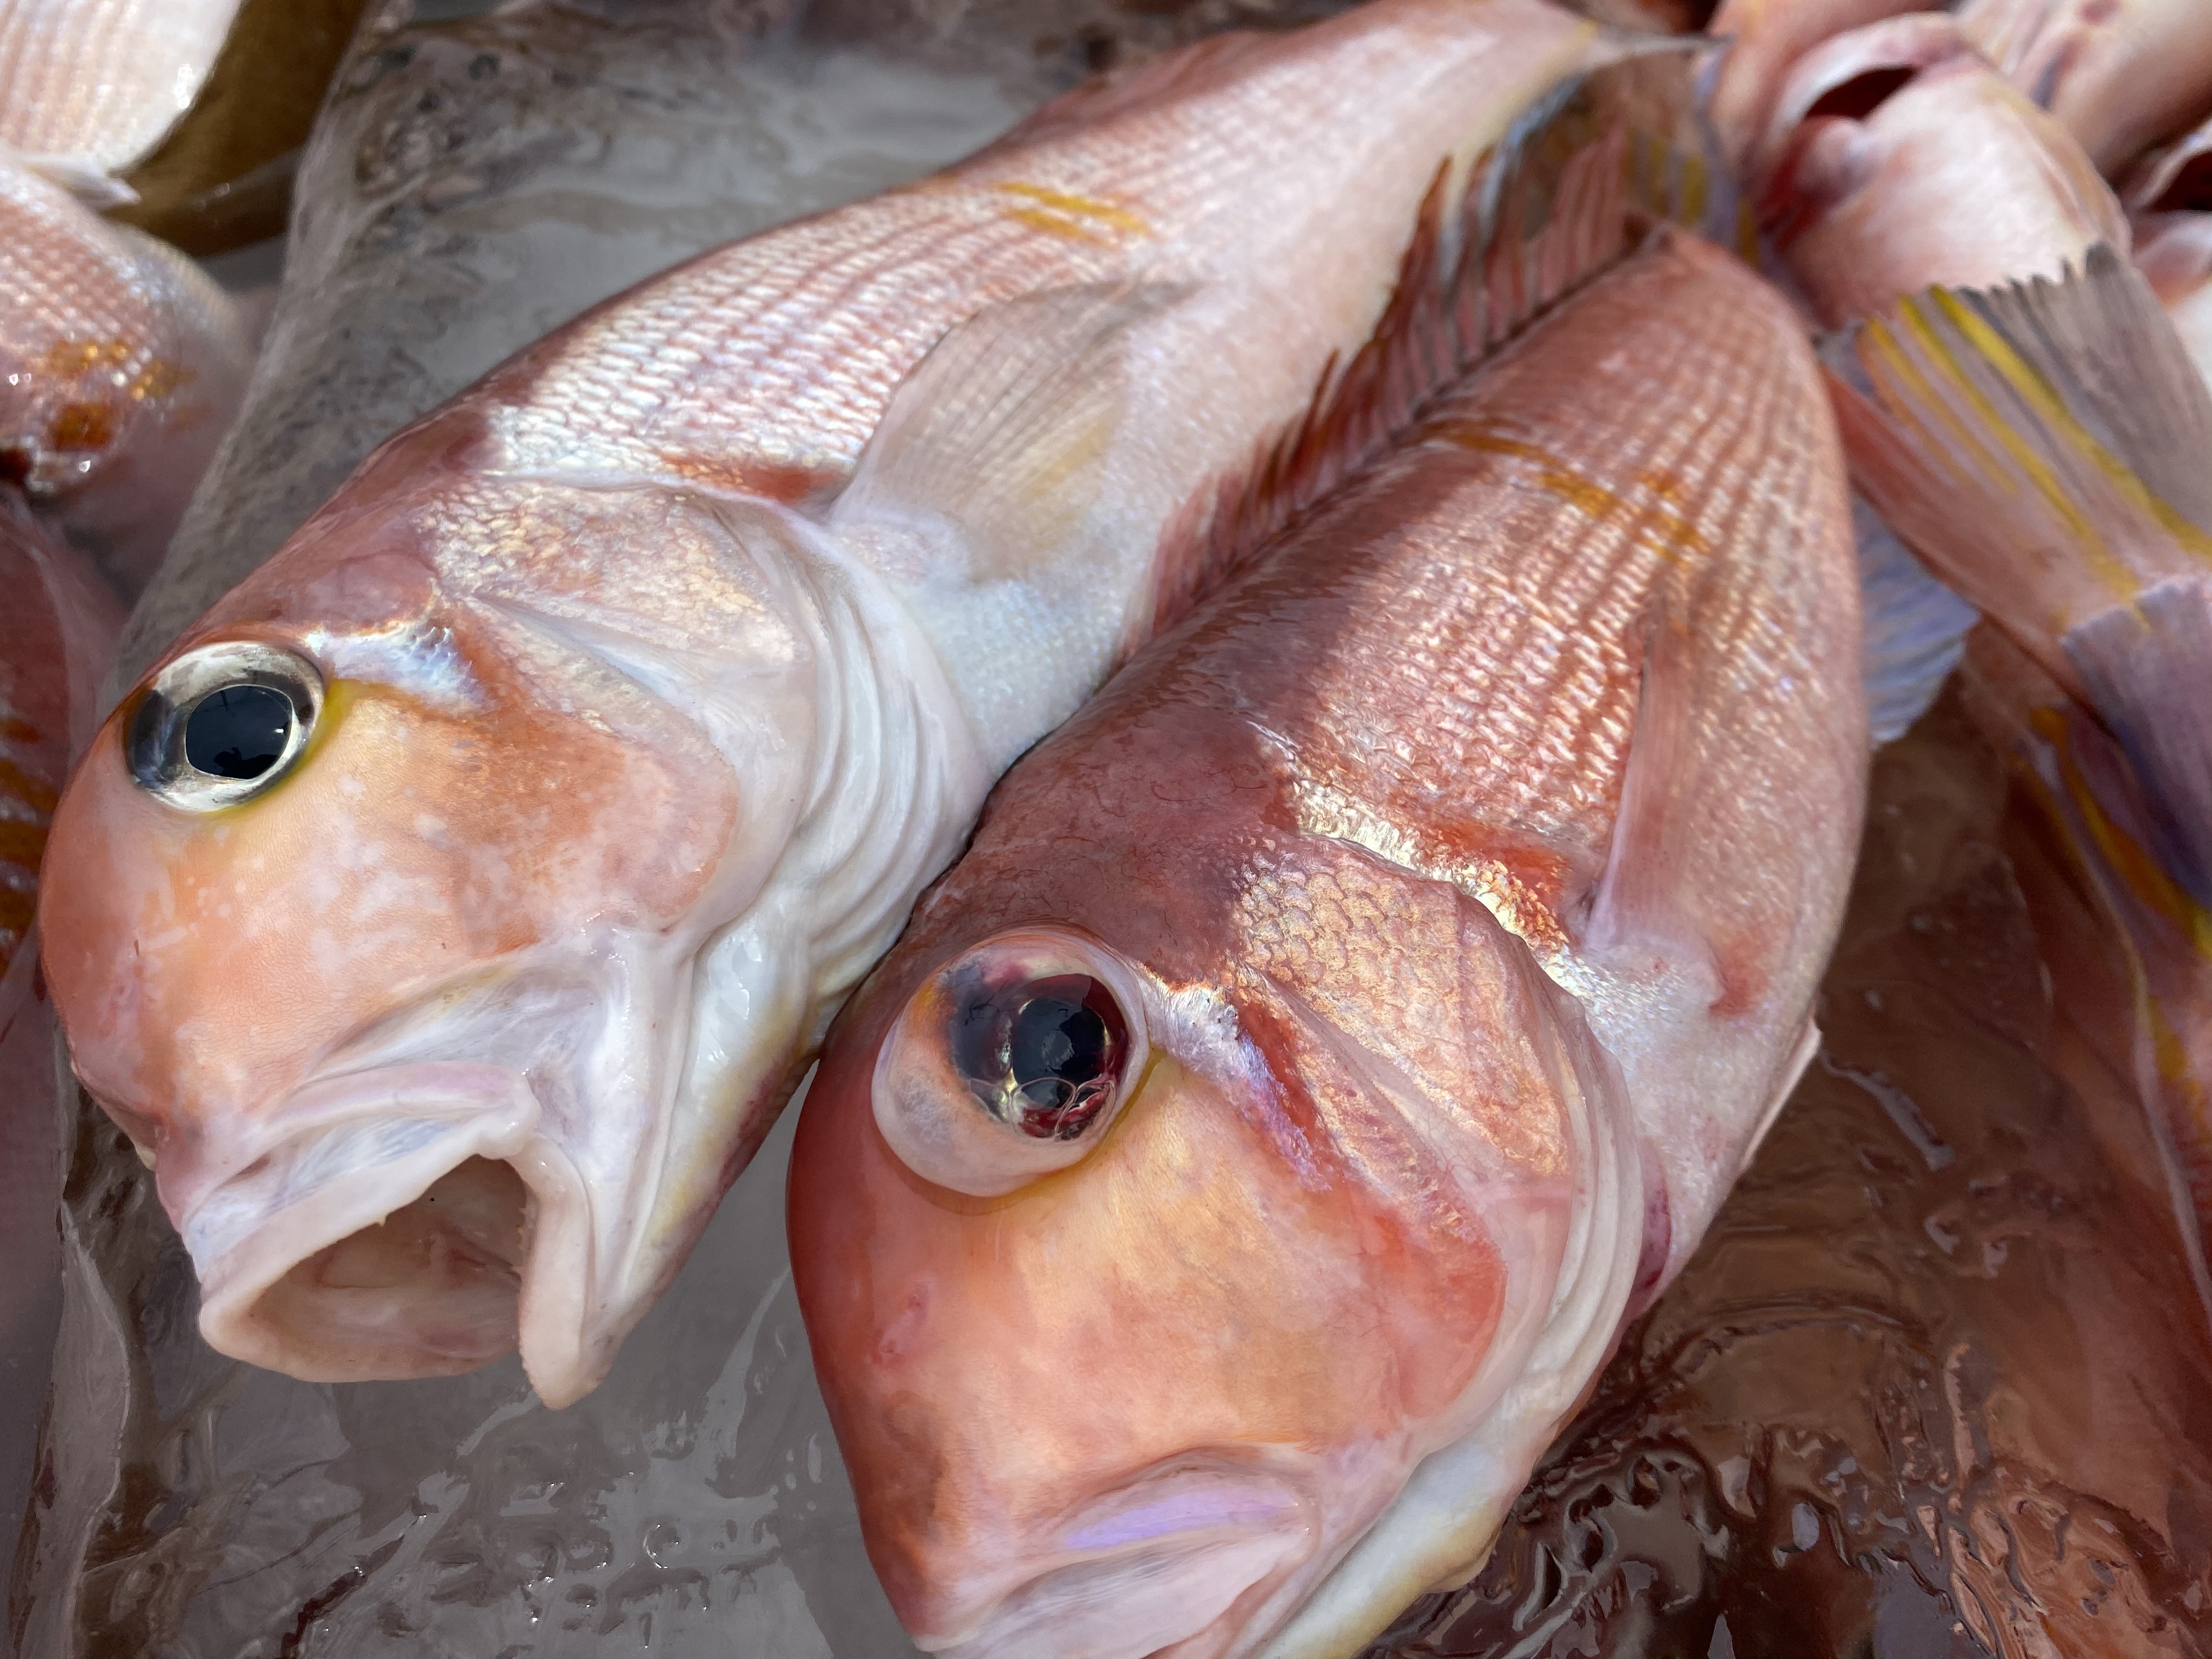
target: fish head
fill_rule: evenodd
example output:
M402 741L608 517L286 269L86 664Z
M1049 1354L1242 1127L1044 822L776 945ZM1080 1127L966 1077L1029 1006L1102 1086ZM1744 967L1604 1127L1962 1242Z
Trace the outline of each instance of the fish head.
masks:
M722 925L753 905L790 837L804 792L816 664L803 609L747 551L762 528L697 497L496 478L438 486L437 428L412 438L420 467L390 457L185 635L114 710L59 803L42 896L46 971L80 1077L149 1158L202 1279L204 1333L224 1352L311 1378L392 1377L458 1371L520 1347L540 1393L557 1405L589 1389L720 1194L720 1173L682 1157L684 1125L716 1103L753 1112L763 1133L805 1017L803 996L767 983L748 1051L696 1007L696 962ZM585 551L605 538L650 540L658 556L634 591L610 591ZM703 1026L717 1046L692 1064Z
M1835 327L1929 285L1990 286L2039 275L2055 277L2100 241L2127 252L2128 229L2117 202L2069 133L1987 64L1953 19L1937 14L1910 14L1844 33L1796 60L1771 100L1773 113L1749 166L1760 219L1822 325Z
M1002 870L991 830L839 1021L802 1114L788 1202L796 1285L873 1560L907 1628L924 1649L980 1659L1216 1659L1255 1652L1304 1607L1376 1630L1412 1597L1475 1560L1582 1382L1547 1358L1580 1322L1609 1342L1641 1231L1606 1231L1637 1192L1616 1073L1527 947L1472 898L1330 837L1291 836L1207 867L1206 831L1169 778L1178 834L1117 853L1073 818L1015 851L1043 856L1022 873ZM1412 1491L1425 1460L1466 1457L1442 1503Z

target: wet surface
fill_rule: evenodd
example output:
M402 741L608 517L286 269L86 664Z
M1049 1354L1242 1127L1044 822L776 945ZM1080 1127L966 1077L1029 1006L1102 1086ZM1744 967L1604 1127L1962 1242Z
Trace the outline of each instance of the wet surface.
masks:
M2143 1114L2067 1018L2072 977L2101 964L2064 963L2055 1009L2008 838L1998 766L1948 696L1909 738L1877 757L1869 836L1841 946L1823 993L1823 1050L1690 1267L1626 1341L1588 1406L1521 1499L1489 1565L1468 1588L1414 1608L1382 1650L1402 1656L1866 1656L1868 1659L2203 1653L2212 1644L2212 1335Z

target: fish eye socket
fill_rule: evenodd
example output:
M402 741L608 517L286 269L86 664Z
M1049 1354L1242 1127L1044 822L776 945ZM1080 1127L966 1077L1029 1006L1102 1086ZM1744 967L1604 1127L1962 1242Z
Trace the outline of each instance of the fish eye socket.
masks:
M167 665L141 693L126 732L127 758L137 785L170 805L189 811L209 811L249 799L274 784L298 761L319 714L323 693L322 675L307 658L282 647L257 642L233 641L204 647Z
M997 1196L1081 1160L1100 1141L1143 1074L1148 1054L1138 971L1113 951L1073 931L1041 928L1000 934L941 967L917 990L897 1018L879 1051L872 1086L874 1116L886 1144L912 1171L940 1186L976 1196Z
M984 1111L1024 1134L1040 1139L1073 1140L1088 1129L1116 1094L1128 1046L1127 1021L1109 988L1086 974L1064 974L1030 979L999 988L975 986L953 1015L948 1034L954 1065Z

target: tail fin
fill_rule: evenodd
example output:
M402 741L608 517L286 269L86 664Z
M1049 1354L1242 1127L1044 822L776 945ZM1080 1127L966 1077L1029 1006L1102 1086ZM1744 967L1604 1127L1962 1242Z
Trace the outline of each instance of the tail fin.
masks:
M2212 904L2212 398L2142 277L2108 248L2097 248L2081 272L1984 293L1931 289L1825 345L1856 481L1903 538L2099 718L2125 753L2148 851L2196 904Z
M1172 530L1146 634L1169 624L1311 506L1379 459L1413 425L1422 405L1516 337L1537 317L1632 252L1657 222L1682 223L1747 255L1752 245L1749 222L1722 167L1699 109L1698 67L1705 40L1622 40L1617 58L1565 80L1529 108L1461 180L1447 162L1425 197L1390 301L1370 337L1351 359L1327 369L1304 416L1261 444L1250 465L1198 496Z
M2098 247L2080 272L1984 292L1931 289L1823 343L1856 481L1891 526L1949 583L2000 623L2063 684L2080 687L2059 641L2067 630L2169 577L2212 572L2212 399L2145 282L2109 247Z
M2133 1031L2124 1036L2092 1030L2091 1041L2133 1052L2112 1057L2133 1072L2142 1097L2151 1105L2177 1186L2185 1188L2197 1218L2201 1245L2212 1236L2212 910L2175 879L2157 849L2156 818L2125 755L2110 734L2008 640L1984 635L1969 649L1967 681L1973 713L2014 760L2015 775L2039 805L2069 872L2124 949L2133 993Z

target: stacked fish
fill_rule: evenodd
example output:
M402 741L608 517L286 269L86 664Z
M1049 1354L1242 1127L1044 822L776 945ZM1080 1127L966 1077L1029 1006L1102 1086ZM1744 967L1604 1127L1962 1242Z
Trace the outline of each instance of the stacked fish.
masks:
M788 1177L792 1270L873 1564L916 1644L975 1659L1347 1659L1425 1592L1466 1584L1626 1330L1680 1275L1821 1045L1814 1014L1859 851L1870 747L1928 708L1972 617L1916 554L1990 618L1966 651L1972 709L2037 805L2075 927L2118 963L2072 1006L2176 1203L2212 1214L2212 758L2189 711L2212 657L2209 394L2176 332L2205 301L2204 141L2180 136L2212 98L2212 20L2186 3L1975 0L1954 18L1865 0L1730 0L1729 55L1523 0L1376 0L1297 33L1224 34L1084 85L940 174L712 251L585 313L391 439L262 566L173 641L100 726L56 809L38 902L42 956L76 1075L149 1165L198 1279L200 1334L218 1352L317 1383L443 1376L517 1354L548 1407L596 1389L810 1072ZM165 532L206 453L166 461L150 439L98 445L146 459L126 499ZM106 376L137 409L222 375L181 347ZM2170 1279L2206 1299L2201 1233L2176 1227ZM23 480L83 429L53 414Z

